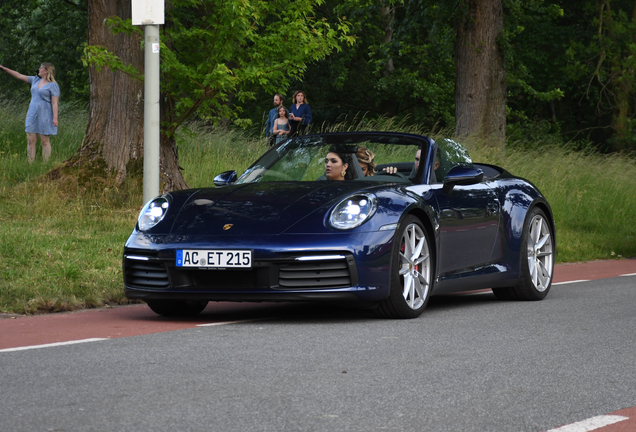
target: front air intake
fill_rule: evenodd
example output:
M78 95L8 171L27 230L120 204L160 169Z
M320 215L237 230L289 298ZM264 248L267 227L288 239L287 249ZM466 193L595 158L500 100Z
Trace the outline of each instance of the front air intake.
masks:
M345 258L336 260L314 261L305 261L282 265L279 270L279 284L281 288L334 288L347 287L352 285L350 270Z
M153 289L165 289L169 288L169 283L168 274L164 263L155 261L144 261L132 259L126 259L125 264L125 280L126 286Z

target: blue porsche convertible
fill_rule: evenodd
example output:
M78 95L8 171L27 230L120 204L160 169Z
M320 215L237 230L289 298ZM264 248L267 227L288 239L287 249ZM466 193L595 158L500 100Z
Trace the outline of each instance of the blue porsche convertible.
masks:
M435 141L425 136L383 132L351 132L301 136L284 141L269 150L240 176L233 170L218 175L214 180L215 187L176 191L157 197L145 205L124 248L123 269L126 297L145 301L154 312L166 316L190 316L200 313L210 301L308 301L351 302L375 309L381 317L412 318L420 316L431 296L491 288L499 299L542 300L550 291L556 250L555 228L551 208L536 186L494 165L473 163L464 147L450 139Z

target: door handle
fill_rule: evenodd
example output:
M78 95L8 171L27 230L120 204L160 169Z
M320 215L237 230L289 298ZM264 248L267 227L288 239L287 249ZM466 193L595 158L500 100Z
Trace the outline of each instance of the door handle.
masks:
M487 214L491 216L493 215L497 215L499 212L499 203L497 202L489 202L487 206Z

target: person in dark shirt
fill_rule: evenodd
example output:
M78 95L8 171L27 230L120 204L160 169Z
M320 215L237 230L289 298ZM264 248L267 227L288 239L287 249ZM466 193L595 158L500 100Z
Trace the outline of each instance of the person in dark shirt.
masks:
M274 123L278 117L278 111L279 107L283 105L283 96L277 93L275 94L273 99L274 107L270 111L268 115L268 119L266 123L265 131L268 145L268 147L272 147L276 141L276 135L273 134Z
M301 135L305 134L307 128L313 120L312 117L311 109L305 96L304 92L299 90L294 93L292 100L292 104L290 108L290 116L289 118L291 126L291 131L290 136Z

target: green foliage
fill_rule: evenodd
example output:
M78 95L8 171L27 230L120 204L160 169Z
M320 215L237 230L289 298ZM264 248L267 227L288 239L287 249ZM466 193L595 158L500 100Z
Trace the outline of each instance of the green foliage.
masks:
M249 120L241 116L240 103L254 98L256 88L270 93L286 88L292 79L302 76L309 62L325 58L331 51L353 42L352 36L348 36L349 24L343 20L315 19L314 10L323 0L296 2L273 2L257 0L174 0L166 11L166 24L161 35L161 54L162 92L167 101L169 123L164 125L164 133L171 136L180 125L193 116L213 124L221 123L229 119L240 125L249 125ZM118 58L98 47L87 47L88 62L101 66L107 66L130 73ZM130 32L139 31L128 21L113 16L109 21L115 32Z
M585 39L572 40L566 54L570 62L568 73L571 79L587 79L588 83L584 96L596 100L596 115L611 118L610 124L615 134L607 141L612 150L636 150L636 6L634 2L605 0L596 5L588 4L587 9L592 17L587 24L590 32Z
M550 63L550 51L546 51L545 45L552 42L545 37L548 32L554 31L565 11L558 5L549 3L543 0L504 0L506 10L505 31L499 41L502 45L506 58L506 80L508 93L507 114L509 127L506 134L512 133L512 140L522 139L518 135L520 130L543 133L547 127L552 134L560 133L560 126L551 115L546 119L536 119L537 109L544 109L565 97L565 93L556 82L543 80L546 70L546 65ZM538 130L532 131L534 125L539 125Z
M353 117L359 112L367 112L369 117L400 116L430 127L452 125L454 121L454 31L451 23L440 18L443 14L434 2L348 0L344 1L327 1L320 11L321 17L339 16L352 24L352 33L356 39L355 45L347 50L332 53L325 59L308 69L303 79L292 82L292 88L303 88L308 95L316 123L340 121L343 116ZM267 106L251 107L255 113L260 114Z
M0 63L25 75L35 76L38 68L42 62L52 62L56 68L56 77L61 89L61 100L74 101L88 101L88 70L81 63L81 45L86 41L87 25L87 0L69 0L65 1L45 0L5 0L0 2ZM3 77L0 81L0 96L4 95L19 99L23 99L29 96L29 87L23 82Z
M135 69L135 67L131 65L127 65L116 55L108 51L105 47L89 45L85 43L83 52L82 61L85 66L94 66L97 72L101 71L103 69L108 68L115 71L120 71L143 81L144 75Z
M469 0L326 0L291 2L252 0L177 0L166 7L167 23L161 27L162 82L165 86L164 132L172 134L180 124L194 118L216 125L232 124L262 132L273 92L285 93L288 106L293 90L302 88L308 96L316 125L334 124L363 112L368 118L399 117L432 130L454 127L455 29L468 13ZM601 150L629 151L636 149L636 29L633 0L503 0L505 32L499 39L506 55L508 130L514 141L531 134L552 134L555 141L585 140ZM63 100L88 99L88 75L80 56L98 67L110 67L143 79L142 75L99 47L86 47L86 0L4 0L0 5L0 64L31 75L43 60L56 64ZM28 87L18 80L0 79L0 97L21 101L28 98ZM143 32L142 28L114 16L108 21L115 32Z

